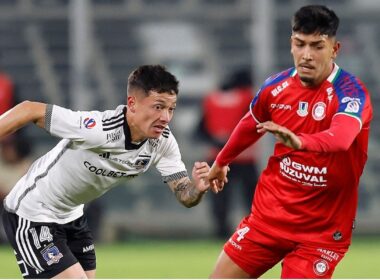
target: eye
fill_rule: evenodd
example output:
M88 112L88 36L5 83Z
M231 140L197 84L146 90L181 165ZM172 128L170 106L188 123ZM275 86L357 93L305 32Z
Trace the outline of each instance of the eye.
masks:
M173 107L168 109L170 110L169 111L173 113L176 109L177 108Z
M156 110L160 110L164 107L161 105L160 105L156 104L158 105L154 105L154 107Z

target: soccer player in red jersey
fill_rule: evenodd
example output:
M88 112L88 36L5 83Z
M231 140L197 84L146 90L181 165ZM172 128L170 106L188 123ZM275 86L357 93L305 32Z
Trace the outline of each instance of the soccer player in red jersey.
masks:
M335 268L349 248L357 208L359 180L366 162L370 123L372 116L372 108L368 91L359 79L339 67L334 61L341 46L335 35L340 21L335 13L324 6L313 5L300 8L294 15L292 23L291 48L295 67L284 71L267 79L253 100L248 113L242 118L212 166L209 175L212 190L217 193L222 190L226 181L228 166L237 155L267 132L273 133L278 141L275 145L273 155L269 158L267 166L259 178L250 215L242 220L236 231L226 243L212 274L211 278L257 278L282 260L282 278L331 278Z

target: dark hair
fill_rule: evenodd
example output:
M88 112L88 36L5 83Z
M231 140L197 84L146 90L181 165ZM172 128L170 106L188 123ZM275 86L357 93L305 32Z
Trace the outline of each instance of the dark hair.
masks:
M335 12L322 5L309 5L300 8L294 15L292 22L292 28L293 32L298 32L306 34L312 34L316 33L323 34L330 36L335 36L339 25L339 19L335 13Z
M165 67L161 65L143 65L134 70L128 77L128 93L134 89L142 89L147 96L149 93L149 91L154 91L159 93L163 93L165 92L178 95L178 86L179 82L174 75L167 71Z

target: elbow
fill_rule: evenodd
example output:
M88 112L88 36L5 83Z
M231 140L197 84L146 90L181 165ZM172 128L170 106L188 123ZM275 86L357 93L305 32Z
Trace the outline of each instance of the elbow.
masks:
M337 146L335 150L335 152L344 152L348 151L352 143L346 143L343 145Z
M34 112L35 114L35 107L37 103L38 102L28 101L30 100L26 100L17 105L18 106L22 109L22 111L27 113L27 114L31 116Z
M191 208L195 206L199 203L199 199L198 201L193 201L184 200L180 201L183 206L187 208Z

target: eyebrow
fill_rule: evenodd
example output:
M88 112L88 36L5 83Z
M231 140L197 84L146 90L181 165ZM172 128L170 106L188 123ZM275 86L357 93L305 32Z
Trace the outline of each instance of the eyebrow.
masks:
M326 43L325 42L324 40L317 40L319 41L314 41L309 44L312 45L317 45L322 43ZM300 39L296 37L292 37L299 42L304 43L307 41Z

